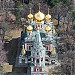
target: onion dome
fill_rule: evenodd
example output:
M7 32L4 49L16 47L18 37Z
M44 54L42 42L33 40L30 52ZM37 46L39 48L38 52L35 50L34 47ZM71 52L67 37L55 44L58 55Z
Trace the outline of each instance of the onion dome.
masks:
M23 56L26 52L24 48L24 45L22 45L22 49L21 53Z
M33 30L33 28L30 24L27 28L27 32L28 30L29 32Z
M48 9L48 13L45 17L46 20L50 20L51 19L51 15L49 13L49 7Z
M44 20L45 16L41 11L40 13L40 2L39 5L39 9L38 14L37 12L34 16L34 19L38 22L40 22Z
M30 9L30 14L28 15L28 19L33 19L33 15L31 13L31 7Z
M56 53L56 51L55 46L51 52L52 55L55 55Z
M43 21L45 16L44 15L43 13L39 11L39 12L34 15L35 20L38 22L39 22Z
M46 20L50 20L51 19L51 15L47 14L45 17Z
M48 32L51 30L50 26L48 24L45 28L45 31Z

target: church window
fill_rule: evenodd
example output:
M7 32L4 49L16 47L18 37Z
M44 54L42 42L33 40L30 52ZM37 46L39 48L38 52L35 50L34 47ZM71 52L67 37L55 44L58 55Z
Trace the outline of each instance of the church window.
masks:
M48 50L48 46L46 46L46 50Z
M31 46L29 46L29 51L31 48Z
M36 54L39 55L39 53Z
M45 59L45 61L50 61L47 59Z
M30 50L32 46L33 48L33 45L31 44L27 44L27 49Z
M33 63L35 60L35 58L33 58Z
M37 63L39 63L39 59L37 59Z
M41 58L41 61L43 61L43 58Z
M40 69L37 69L37 73L39 70Z
M44 47L47 49L45 50L49 50L48 45L44 45Z
M30 33L29 34L30 36Z
M34 67L34 72L36 72L36 67Z
M31 58L29 58L28 61L31 61Z
M40 67L40 72L42 72L42 67Z
M42 24L41 27L42 29Z

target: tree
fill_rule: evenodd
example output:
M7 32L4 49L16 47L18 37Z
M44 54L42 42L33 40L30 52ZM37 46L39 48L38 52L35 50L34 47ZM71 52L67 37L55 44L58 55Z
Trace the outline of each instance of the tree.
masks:
M21 20L20 13L20 9L22 4L20 2L16 2L15 5L15 9L14 14L16 17L16 23L20 25L21 25Z
M59 0L51 0L51 5L54 6L61 1Z
M59 4L60 0L43 0L43 2L46 2L49 6L54 7L58 2Z
M29 0L24 0L25 5L26 4L29 4Z
M72 20L73 28L75 31L75 23L74 25L75 18L75 12L73 10L72 15Z
M71 0L61 0L63 3L69 5L71 2Z
M72 14L73 19L75 19L75 11L73 11Z

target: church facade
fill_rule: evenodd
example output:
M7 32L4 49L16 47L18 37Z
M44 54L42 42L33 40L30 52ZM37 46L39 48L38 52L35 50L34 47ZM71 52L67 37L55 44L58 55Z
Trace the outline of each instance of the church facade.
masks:
M23 31L21 33L20 45L20 49L18 57L18 62L20 65L25 64L26 64L31 67L31 75L39 75L37 74L41 75L45 75L45 66L48 65L57 65L58 63L58 57L57 46L57 42L56 40L58 36L57 35L56 29L51 20L51 15L49 13L49 8L48 10L48 14L45 16L40 10L40 4L39 6L39 10L36 14L32 15L31 10L30 8L30 14L28 15L28 19L27 21L29 25L25 25Z

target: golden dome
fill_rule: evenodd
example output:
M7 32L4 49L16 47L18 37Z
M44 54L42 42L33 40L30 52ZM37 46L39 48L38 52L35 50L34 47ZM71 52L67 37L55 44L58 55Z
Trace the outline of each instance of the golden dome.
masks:
M45 31L48 32L51 30L50 26L48 24L45 28Z
M31 13L31 7L30 9L30 14L28 15L28 19L33 19L33 15Z
M51 19L51 15L49 14L48 13L45 17L46 20L50 20Z
M28 15L28 19L33 19L33 15L31 13Z
M40 2L39 4L39 9L38 14L37 12L34 16L35 21L40 22L44 20L45 16L41 11L40 13Z
M50 20L51 19L51 15L49 13L49 7L48 9L48 13L45 17L46 20Z
M52 55L55 55L56 53L56 51L55 46L51 52Z
M45 15L41 12L40 11L34 15L35 20L38 22L40 22L44 20Z
M33 28L30 24L27 28L27 31L32 31L33 29Z
M26 52L24 48L24 45L22 45L22 51L21 52L23 56Z

